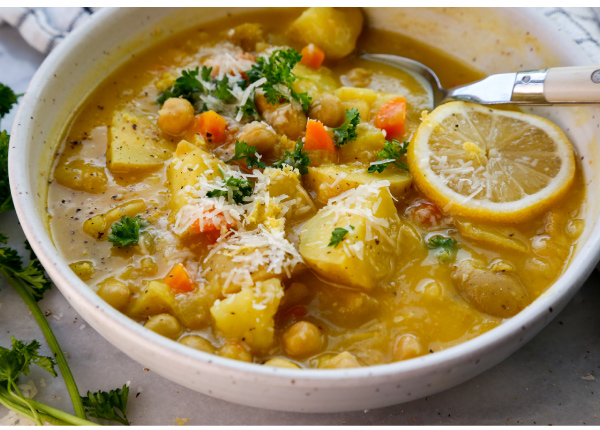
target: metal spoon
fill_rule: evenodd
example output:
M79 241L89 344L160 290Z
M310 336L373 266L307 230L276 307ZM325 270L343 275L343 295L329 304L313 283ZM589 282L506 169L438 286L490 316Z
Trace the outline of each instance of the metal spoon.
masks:
M486 105L499 104L542 105L600 103L600 65L575 67L559 67L529 71L491 75L479 81L465 85L448 89L442 87L435 73L422 63L403 57L384 54L362 54L362 58L396 67L408 72L415 77L428 90L427 86L431 87L431 93L434 107L447 101L456 100L467 101Z

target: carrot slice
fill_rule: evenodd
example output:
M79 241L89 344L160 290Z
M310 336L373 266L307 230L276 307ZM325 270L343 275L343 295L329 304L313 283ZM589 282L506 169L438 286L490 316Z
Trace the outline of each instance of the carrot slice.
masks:
M300 60L301 64L305 65L312 68L316 70L319 69L325 58L325 54L323 50L314 44L310 43L301 50L302 59Z
M181 263L176 263L166 277L165 282L170 288L173 292L178 293L190 292L194 290L195 286L185 268Z
M304 150L325 150L333 152L335 151L335 146L333 140L327 132L323 124L317 121L309 120L307 124L305 139Z
M196 116L197 120L196 127L197 132L201 134L208 143L221 143L225 141L226 120L214 111L208 111Z
M386 136L387 140L402 137L404 130L406 118L406 100L401 97L396 97L381 105L378 111L374 123L376 127L386 131Z

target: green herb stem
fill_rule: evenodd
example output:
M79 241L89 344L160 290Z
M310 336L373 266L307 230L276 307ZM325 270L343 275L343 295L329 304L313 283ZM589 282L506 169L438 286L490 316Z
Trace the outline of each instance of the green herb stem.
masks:
M76 416L85 421L86 416L83 404L75 381L62 350L43 313L35 301L23 285L23 281L14 275L16 272L5 266L0 266L0 271L25 302L31 312L39 325L54 355L59 368L62 374L73 405Z
M0 387L0 404L26 418L35 422L35 418L30 413L29 409L14 401L9 397L10 395L8 391L4 387ZM39 413L40 420L47 423L60 426L75 424L75 422L69 422L44 413ZM98 425L94 423L86 421L84 425ZM39 403L29 399L36 408ZM77 419L77 422L80 422L80 418L72 417Z

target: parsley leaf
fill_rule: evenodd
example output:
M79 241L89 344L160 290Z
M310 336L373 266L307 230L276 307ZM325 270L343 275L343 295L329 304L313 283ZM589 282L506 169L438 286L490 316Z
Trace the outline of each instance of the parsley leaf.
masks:
M436 235L428 239L428 247L433 249L437 249L436 256L441 263L445 262L449 260L453 255L455 251L457 245L457 241L453 238L446 238L440 235Z
M238 204L246 203L245 197L251 196L253 192L253 186L251 181L233 177L226 178L222 170L221 173L222 177L223 175L224 185L228 190L212 190L206 193L207 197L225 197L229 203L234 202Z
M0 346L0 382L8 382L9 385L15 383L20 375L29 375L31 365L37 365L47 371L56 378L57 374L54 368L55 362L51 357L41 356L37 353L41 346L40 343L34 340L27 344L11 336L12 347L10 350Z
M294 49L289 49L285 50L276 50L267 58L261 57L257 59L257 64L252 65L251 70L244 72L248 78L249 83L253 83L265 77L267 81L261 86L265 94L267 101L271 104L279 104L287 102L292 98L296 100L301 104L304 111L308 111L311 99L307 93L298 93L293 88L293 84L298 78L292 71L295 65L300 61L302 57L300 53Z
M123 385L123 387L109 392L101 391L94 393L88 392L86 396L82 398L86 413L90 416L101 419L119 422L124 425L130 425L127 416L126 411L129 389L128 385Z
M199 99L198 94L204 91L204 87L202 83L198 78L200 71L198 66L194 70L183 70L181 76L177 78L172 86L159 95L156 102L161 105L169 98L177 98L181 97L189 101L193 106ZM210 70L203 66L202 71L202 78L204 81L206 70ZM209 71L207 76L211 76Z
M8 170L9 136L5 130L0 133L0 214L8 211L14 209L10 188Z
M1 83L0 84L0 118L2 118L9 113L12 108L15 103L16 105L18 98L23 94L15 94L11 88Z
M372 164L367 170L368 173L383 172L391 163L401 169L408 171L408 166L402 161L401 157L407 153L409 142L405 140L401 144L398 140L394 140L391 142L385 140L384 149L377 154L378 158L385 160L395 160L382 163Z
M215 90L213 91L213 95L220 100L226 103L228 103L233 99L233 95L230 88L229 83L229 79L226 74L221 80L215 80Z
M31 252L31 260L28 266L23 268L23 263L21 258L13 248L3 247L0 250L0 267L4 266L11 272L13 277L21 279L26 289L36 301L41 300L45 291L51 288L51 283L45 274L45 270L33 252ZM2 235L3 238L8 239L5 235ZM7 243L3 239L1 243ZM28 244L25 245L30 249Z
M113 246L118 246L122 247L133 246L138 243L140 235L140 228L146 225L146 224L139 215L133 218L133 219L127 216L123 216L120 222L118 221L112 224L111 229L111 233L108 237L108 240L113 243Z
M336 146L339 147L351 141L355 141L357 137L356 128L360 122L361 118L359 111L355 108L353 108L344 112L346 117L344 123L339 127L333 129L334 133L334 141Z
M266 168L266 164L263 162L256 156L257 152L256 148L253 146L249 146L245 141L240 141L236 139L235 146L235 155L230 159L225 161L225 163L231 163L229 162L245 159L247 167L250 170L254 168Z
M9 237L1 233L0 234L0 243L5 244L7 244L8 238Z
M308 174L308 167L311 162L307 152L303 151L303 147L304 143L300 138L295 146L294 151L290 153L290 152L286 150L282 159L274 163L273 162L273 167L280 168L282 169L284 165L288 165L299 170L300 174Z
M330 241L328 245L335 248L342 241L345 236L349 233L350 229L354 230L355 228L354 226L350 225L346 228L341 228L339 227L334 229L331 236Z

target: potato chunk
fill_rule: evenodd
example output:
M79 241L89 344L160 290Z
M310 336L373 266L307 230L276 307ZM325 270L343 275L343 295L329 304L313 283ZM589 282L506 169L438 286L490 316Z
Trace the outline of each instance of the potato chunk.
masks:
M264 170L264 181L259 181L255 189L256 197L252 211L248 214L246 218L249 223L254 224L262 223L268 226L269 222L269 218L278 218L285 217L286 220L293 222L301 221L313 215L316 211L315 207L308 193L302 186L300 180L300 174L288 165L284 165L282 169L268 168ZM268 196L262 194L262 190L267 190Z
M108 138L107 165L112 172L132 172L150 169L161 166L166 160L170 158L175 147L173 143L160 137L159 133L155 126L147 119L135 116L123 111L117 111L114 115Z
M211 311L217 330L223 334L226 338L242 340L250 347L253 352L265 351L274 344L274 317L283 294L283 288L279 280L273 279L264 282L257 282L255 286L244 288L240 292L214 304Z
M257 23L244 23L233 28L227 31L226 34L227 39L233 43L239 46L245 51L254 51L258 42L262 42L264 39L263 30L261 25Z
M407 172L394 167L389 167L381 173L367 173L367 167L334 165L326 165L317 167L309 167L309 172L305 178L308 188L315 192L317 200L322 203L326 204L328 200L339 195L348 190L363 185L382 180L386 180L390 182L389 190L391 195L396 198L403 196L410 187L412 182L412 176Z
M295 39L305 44L313 43L320 47L325 52L326 60L336 60L345 57L355 49L356 41L361 32L363 24L363 15L359 8L350 8L312 7L303 12L301 16L294 21L290 28L290 35Z
M126 311L127 315L138 318L142 317L146 317L163 313L172 313L176 307L176 303L173 294L167 285L158 281L150 281L148 285L144 288L137 298L134 300Z
M213 180L220 175L219 169L226 170L225 164L213 155L184 140L179 143L175 152L174 157L167 169L167 176L171 193L171 206L175 214L192 198L192 193L186 189L189 185L191 189L197 184L199 177L203 175L209 180Z
M513 316L526 307L529 302L528 294L517 277L513 274L501 271L496 272L485 268L478 267L471 261L466 260L459 263L452 276L458 290L473 306L490 315L501 318L507 318Z
M54 178L59 184L75 190L87 192L93 194L103 193L107 188L108 179L104 167L97 166L87 163L82 160L75 160L65 163L59 164L54 171Z
M399 251L398 237L400 228L400 220L389 191L385 186L386 182L382 181L382 186L377 188L378 184L362 185L340 196L337 201L331 202L306 223L300 234L299 251L308 266L320 276L333 282L363 290L371 290L392 272L396 255ZM328 246L335 228L345 229L349 231L337 246Z
M340 147L338 152L339 156L339 163L346 164L358 162L365 164L378 160L377 154L384 149L385 137L381 130L368 123L360 123L357 127L357 138Z
M323 66L316 70L298 63L294 68L293 71L300 79L298 79L293 83L293 87L296 92L301 93L307 92L313 103L326 93L333 93L339 85L331 70Z
M87 234L97 239L101 239L107 237L107 234L113 223L120 220L124 216L132 218L136 215L146 211L146 203L140 199L136 199L124 203L110 210L103 214L96 215L84 222L83 227L83 231Z

